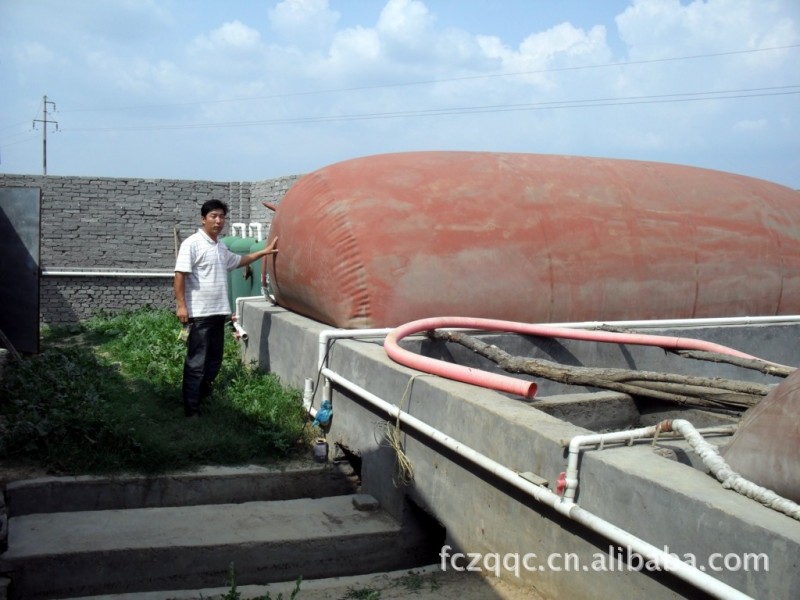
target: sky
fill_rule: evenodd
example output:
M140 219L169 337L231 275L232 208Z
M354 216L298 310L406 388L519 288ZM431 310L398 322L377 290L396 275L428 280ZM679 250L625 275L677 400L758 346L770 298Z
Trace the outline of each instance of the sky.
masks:
M0 0L0 173L42 174L45 160L48 175L228 181L254 181L307 173L339 161L373 154L426 150L455 150L580 155L674 163L737 173L800 189L800 1L791 0Z

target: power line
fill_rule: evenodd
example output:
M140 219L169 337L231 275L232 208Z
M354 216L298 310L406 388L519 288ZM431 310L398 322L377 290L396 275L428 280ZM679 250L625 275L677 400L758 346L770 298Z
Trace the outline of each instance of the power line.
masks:
M64 130L71 132L132 131L145 131L242 127L264 125L281 125L397 118L405 118L505 112L622 106L641 104L656 104L737 99L800 94L800 85L699 92L646 96L633 96L617 98L605 98L553 101L533 103L472 106L371 113L361 113L315 117L304 117L233 122L117 127L80 128Z
M281 93L261 96L211 100L206 100L131 106L61 110L61 112L95 112L177 107L184 106L240 102L348 92L426 85L464 81L532 75L585 70L612 68L639 65L711 58L800 48L800 44L782 46L673 57L662 58L578 66L562 67L506 73L496 73L448 78L351 87Z
M3 147L10 146L31 141L31 140L35 139L35 134L34 136L33 130L23 132L19 132L6 137L0 143ZM21 137L23 139L15 139Z

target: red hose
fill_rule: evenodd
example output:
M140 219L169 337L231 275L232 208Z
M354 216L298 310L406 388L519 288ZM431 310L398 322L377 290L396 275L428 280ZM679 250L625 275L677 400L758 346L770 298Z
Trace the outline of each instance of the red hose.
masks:
M499 320L463 317L437 317L413 321L400 326L388 334L384 342L386 353L391 359L405 366L447 378L525 397L532 398L538 389L536 383L453 364L416 354L401 348L398 344L403 338L420 332L442 328L464 328L478 330L511 332L519 334L597 342L652 346L668 349L698 350L712 352L750 359L760 360L755 357L725 346L696 339L633 333L623 333L558 327Z

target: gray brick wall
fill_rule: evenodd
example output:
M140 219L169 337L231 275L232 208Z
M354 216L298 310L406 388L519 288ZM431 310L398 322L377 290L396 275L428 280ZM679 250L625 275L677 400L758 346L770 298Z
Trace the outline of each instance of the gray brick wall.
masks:
M266 236L273 214L262 205L263 201L278 203L300 174L257 182L220 182L180 180L71 177L0 174L0 187L39 187L42 191L41 236L41 266L44 271L77 271L93 270L153 273L171 272L174 267L176 238L179 242L195 232L200 225L199 207L206 201L215 198L227 202L230 209L229 222L260 223ZM115 312L147 306L173 307L172 279L157 277L61 276L43 275L40 287L40 320L47 324L64 324L84 319L99 311Z

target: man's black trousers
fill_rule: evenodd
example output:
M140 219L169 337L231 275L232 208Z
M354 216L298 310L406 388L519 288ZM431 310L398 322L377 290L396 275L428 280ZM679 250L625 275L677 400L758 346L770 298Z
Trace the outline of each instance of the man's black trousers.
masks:
M199 415L201 398L210 393L211 385L220 370L223 356L225 324L228 315L214 315L189 319L190 326L183 377L183 392L184 408L187 416Z

